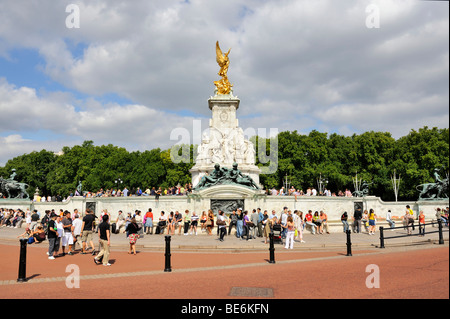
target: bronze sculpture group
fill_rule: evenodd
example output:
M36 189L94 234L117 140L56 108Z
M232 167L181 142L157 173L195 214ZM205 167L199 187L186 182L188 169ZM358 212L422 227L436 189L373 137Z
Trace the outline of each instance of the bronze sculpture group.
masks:
M208 175L203 176L199 183L193 190L199 190L213 186L218 185L238 185L248 187L254 189L259 189L259 188L250 176L242 174L238 168L238 164L234 163L231 169L225 168L216 163L214 170Z
M29 199L29 196L26 190L27 184L16 181L15 179L16 173L14 168L12 171L13 172L9 178L5 179L1 177L0 178L0 194L1 194L7 198L12 199L10 198L23 199Z

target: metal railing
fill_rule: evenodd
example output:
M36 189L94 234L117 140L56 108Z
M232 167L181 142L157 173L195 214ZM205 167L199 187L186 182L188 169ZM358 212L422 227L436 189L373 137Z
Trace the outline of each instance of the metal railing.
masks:
M407 237L414 236L425 236L426 234L439 233L439 244L444 244L443 235L443 229L442 220L436 220L438 221L433 221L429 223L415 225L415 224L410 225L406 225L395 227L385 228L382 226L379 227L380 235L380 248L385 248L384 241L388 239ZM384 230L407 229L409 228L413 228L411 229L419 228L419 233L411 233L405 234L386 237L384 234ZM430 231L425 232L426 226L430 226L434 227L437 223L438 227L438 230ZM448 228L446 231L449 232Z

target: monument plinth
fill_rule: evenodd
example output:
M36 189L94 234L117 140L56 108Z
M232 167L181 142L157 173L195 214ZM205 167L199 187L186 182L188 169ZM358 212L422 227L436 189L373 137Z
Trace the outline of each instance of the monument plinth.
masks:
M197 153L196 164L190 171L192 175L192 185L195 186L200 182L201 178L214 170L215 163L222 167L231 168L235 162L239 165L239 169L242 173L250 176L257 185L259 185L259 175L261 171L255 164L255 159L256 153L254 144L245 138L243 129L239 127L239 122L237 118L237 112L240 102L239 98L233 95L232 91L228 94L217 94L208 100L209 107L212 112L212 116L209 126L209 134L203 134L201 143L198 147Z

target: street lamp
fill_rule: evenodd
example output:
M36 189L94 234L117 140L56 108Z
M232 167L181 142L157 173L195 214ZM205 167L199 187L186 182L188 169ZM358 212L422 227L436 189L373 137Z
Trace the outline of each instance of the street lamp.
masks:
M394 168L394 174L395 175L391 176L391 181L393 186L395 197L395 201L397 202L398 193L400 184L400 174L397 180L396 174L396 170Z
M119 186L119 185L123 183L123 180L121 178L117 178L115 181L116 187L118 190Z
M323 194L324 190L324 187L327 185L328 181L327 179L323 179L321 173L320 174L320 175L318 179L317 180L318 187L319 191L319 196L320 194L325 195Z
M289 178L288 180L288 176L286 172L286 177L285 175L283 186L285 186L285 193L287 193L288 195L290 184L291 186L291 182Z
M352 177L354 185L356 195L357 194L359 194L360 190L361 182L363 181L359 180L358 179L358 175L356 170L356 176L354 177Z

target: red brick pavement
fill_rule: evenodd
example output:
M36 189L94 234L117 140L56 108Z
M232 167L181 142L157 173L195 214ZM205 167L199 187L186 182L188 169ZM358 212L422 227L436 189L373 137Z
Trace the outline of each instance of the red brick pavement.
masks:
M268 264L269 252L212 253L206 252L172 252L172 273L164 273L164 252L141 252L135 256L129 255L124 251L113 251L111 257L113 265L108 267L94 265L91 255L78 255L61 257L54 260L48 260L46 254L46 246L33 246L28 248L27 257L27 276L32 278L28 283L15 283L18 273L19 247L11 245L0 245L0 298L20 299L31 298L130 298L212 299L244 298L245 296L230 296L230 292L233 287L269 288L275 298L287 299L350 298L444 298L449 299L449 254L448 245L426 249L400 250L386 250L374 249L363 251L353 251L353 257L348 257L341 251L290 252L278 247L276 251L276 264ZM366 278L370 275L365 271L368 264L376 264L380 270L380 288L366 288ZM77 265L80 270L80 288L67 288L65 278L71 274L65 268L71 264ZM50 282L42 282L46 278Z

